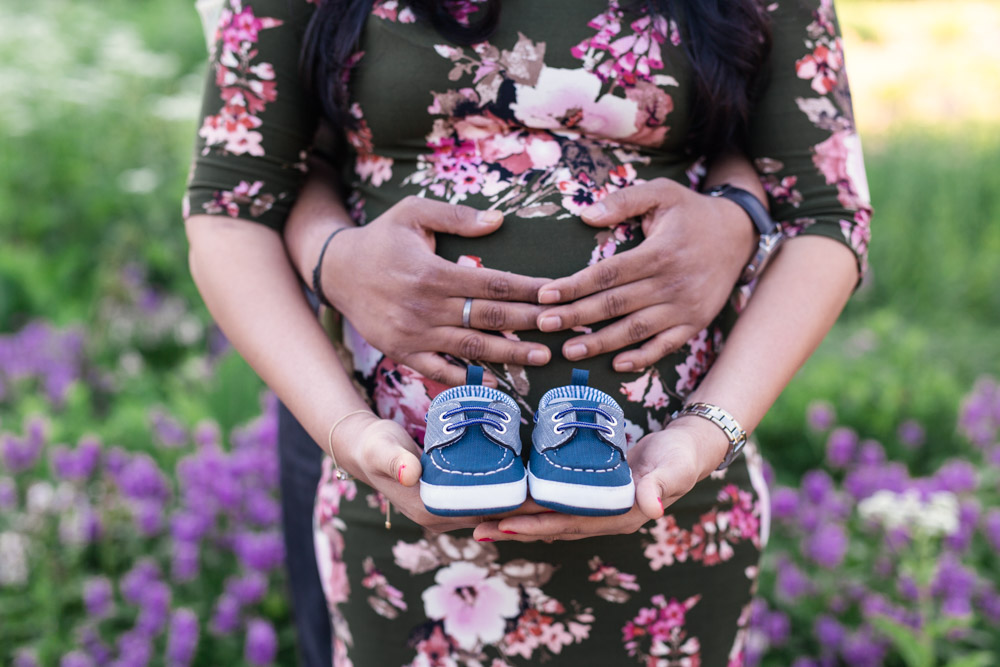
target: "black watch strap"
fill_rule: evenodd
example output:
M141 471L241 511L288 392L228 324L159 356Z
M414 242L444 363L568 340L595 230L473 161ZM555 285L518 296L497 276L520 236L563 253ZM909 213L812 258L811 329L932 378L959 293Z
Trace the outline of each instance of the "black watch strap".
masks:
M728 184L724 184L710 189L704 194L715 197L723 197L739 205L750 217L758 232L762 236L773 234L777 230L777 226L764 206L758 198L746 190Z

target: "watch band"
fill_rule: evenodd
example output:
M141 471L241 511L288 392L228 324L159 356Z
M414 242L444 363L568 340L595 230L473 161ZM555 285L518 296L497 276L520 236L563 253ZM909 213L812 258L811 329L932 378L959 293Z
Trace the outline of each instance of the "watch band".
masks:
M717 470L725 469L737 458L742 451L747 441L747 433L735 418L727 411L717 406L701 402L689 403L673 414L672 420L687 415L695 415L708 420L720 427L726 435L729 441L729 448L726 455Z
M748 191L728 184L724 184L712 188L705 193L708 196L725 198L739 205L749 216L758 232L762 236L772 234L777 230L777 225L771 217L768 211L760 200Z

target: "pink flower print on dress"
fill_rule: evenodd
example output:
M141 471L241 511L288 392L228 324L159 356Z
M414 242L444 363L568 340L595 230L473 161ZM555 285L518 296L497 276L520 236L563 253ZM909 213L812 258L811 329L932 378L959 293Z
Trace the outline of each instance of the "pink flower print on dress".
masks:
M637 132L638 105L633 101L610 94L601 94L602 82L598 76L583 69L566 69L543 67L534 86L519 83L515 85L516 101L509 106L519 121L529 128L553 130L577 130L588 136L611 139L623 139Z
M701 664L699 640L695 637L688 637L685 627L686 621L686 613L700 601L701 595L695 595L681 602L672 597L669 601L662 595L656 595L651 600L654 606L640 609L639 613L622 628L623 640L628 654L639 658L639 663L652 667L697 667ZM650 646L644 651L642 646L648 640Z
M852 211L869 208L870 200L860 138L854 130L840 130L835 132L827 140L813 147L813 162L824 177L828 185L837 185L838 201L846 208Z
M372 15L391 22L406 23L415 23L416 17L411 8L407 6L400 10L399 7L399 0L378 0L375 4L372 10Z
M811 79L811 88L821 95L829 94L836 85L839 72L843 65L843 60L840 37L833 42L832 48L825 43L818 44L813 51L796 62L796 72L798 77L804 79Z
M721 337L718 332L710 340L708 329L704 329L694 338L687 342L690 352L685 361L675 367L679 375L676 387L676 391L680 396L685 397L697 386L699 380L708 370L714 361Z
M424 419L430 405L431 399L443 390L444 386L426 378L408 367L384 357L376 370L374 397L377 412L383 419L391 419L405 428L410 436L422 444L426 425Z
M499 576L490 576L488 569L466 562L455 562L435 573L436 584L422 593L427 618L442 620L445 632L456 640L460 647L469 650L487 644L494 644L502 639L507 619L514 618L518 615L520 603L519 590L511 587Z

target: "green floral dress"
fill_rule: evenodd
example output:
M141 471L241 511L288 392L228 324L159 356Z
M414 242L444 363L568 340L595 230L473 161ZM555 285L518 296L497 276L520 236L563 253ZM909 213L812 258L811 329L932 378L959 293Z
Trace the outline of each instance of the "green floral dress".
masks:
M579 211L613 191L662 176L697 188L705 167L682 149L690 118L692 74L683 50L684 27L662 17L624 11L617 0L504 0L500 27L488 42L465 48L449 43L398 0L380 0L372 9L350 78L356 130L347 133L349 206L359 225L374 219L407 194L504 211L501 230L479 240L440 235L437 252L455 262L553 278L568 275L643 241L637 223L599 231L580 222ZM629 535L550 544L478 543L467 533L432 535L397 514L390 532L383 527L384 499L370 488L332 478L327 464L316 502L317 557L333 619L336 666L500 667L506 665L741 665L760 550L767 539L768 504L758 451L749 446L746 456L702 482L658 520ZM186 211L235 217L280 228L299 188L316 121L296 77L299 42L313 6L305 0L228 0L219 21ZM838 28L830 0L779 0L767 5L775 34L767 88L752 118L750 151L785 235L821 234L850 246L864 271L870 212L859 139L855 132ZM619 397L626 414L629 444L663 427L710 367L751 288L744 288L714 323L673 354L641 373L614 374L608 355L574 364L591 370L591 384ZM399 422L420 442L427 406L442 387L384 356L344 322L344 339L354 358L355 373L380 416ZM522 439L530 441L530 417L542 393L569 380L570 363L558 356L546 368L490 367L523 410ZM556 351L574 333L504 332L504 336L542 342ZM460 19L477 10L476 0L454 0L451 7Z

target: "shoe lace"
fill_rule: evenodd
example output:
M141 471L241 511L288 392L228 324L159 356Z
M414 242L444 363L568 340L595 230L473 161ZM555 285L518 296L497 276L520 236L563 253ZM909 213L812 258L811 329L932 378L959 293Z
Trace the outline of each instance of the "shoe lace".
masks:
M584 412L597 414L603 417L608 421L611 422L611 426L592 422L573 421L564 423L560 422L553 430L558 433L570 428L580 428L596 430L600 431L608 435L613 435L614 431L611 427L617 424L617 419L602 408L594 407L579 406L567 408L553 415L553 421L558 422L563 416L572 412L579 413Z
M441 416L441 420L446 420L455 415L460 413L471 412L478 412L485 413L481 417L472 417L449 423L444 427L444 431L449 433L461 428L474 424L490 425L500 431L501 433L506 431L505 423L510 422L512 418L508 414L500 410L487 406L462 406L444 412ZM500 417L500 421L484 416L488 414Z

